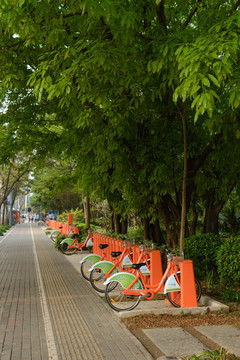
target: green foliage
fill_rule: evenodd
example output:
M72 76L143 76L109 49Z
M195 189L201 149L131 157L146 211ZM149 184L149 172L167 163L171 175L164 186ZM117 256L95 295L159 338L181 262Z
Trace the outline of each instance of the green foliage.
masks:
M76 223L76 227L80 230L79 231L80 236L84 236L87 235L87 231L86 224L84 223L78 223L77 225ZM95 229L95 226L91 224L90 225L90 229L93 230Z
M212 351L209 350L199 355L194 355L190 357L185 357L182 359L187 360L199 360L203 359L214 360L239 360L240 358L234 355L230 354L227 353L226 349L222 348L220 350L216 350Z
M240 205L239 186L237 186L232 192L228 200L222 210L219 217L219 229L221 233L222 234L226 234L229 236L238 236L240 231L240 215L238 211Z
M126 235L127 239L131 240L132 242L135 241L136 243L137 244L142 243L144 238L144 231L143 227L141 227L137 229L128 229L128 230Z
M34 172L34 183L32 186L32 190L34 194L31 200L31 206L38 211L41 205L41 209L50 210L56 210L61 213L61 212L65 212L65 217L63 222L67 222L67 214L71 211L72 207L76 208L80 205L81 197L74 188L73 180L71 176L72 170L72 165L70 161L66 160L60 162L48 159L44 167L40 166L37 167Z
M229 286L229 287L239 285L240 283L240 237L229 237L231 238L224 239L223 243L218 251L217 256L217 263L219 276L222 283Z
M60 237L57 237L54 243L54 247L59 250L61 249L61 241L65 239L66 237L66 236L61 234L61 235L58 236Z
M192 236L185 239L185 245L184 250L185 254L185 258L193 260L195 274L199 279L203 279L207 278L209 274L214 274L214 277L217 276L217 257L218 251L222 243L219 237L213 234L202 234L200 235Z
M10 229L10 226L6 225L1 225L0 228L0 236L3 236L6 231Z
M240 302L240 291L238 291L231 289L227 288L223 288L221 292L221 296L225 302Z
M76 210L72 209L68 211L62 212L62 213L58 215L57 220L63 223L67 223L68 219L68 215L71 214L73 215L73 223L74 225L78 223L83 221L84 220L83 211L82 209L77 208L75 209Z

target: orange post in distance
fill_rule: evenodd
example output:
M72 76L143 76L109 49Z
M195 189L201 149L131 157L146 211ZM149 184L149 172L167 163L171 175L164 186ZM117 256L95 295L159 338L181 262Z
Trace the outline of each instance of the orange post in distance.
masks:
M185 260L180 264L181 278L181 307L198 307L196 291L195 282L195 278L194 273L193 264L192 260Z
M68 216L68 225L73 225L73 216L74 215L70 214Z

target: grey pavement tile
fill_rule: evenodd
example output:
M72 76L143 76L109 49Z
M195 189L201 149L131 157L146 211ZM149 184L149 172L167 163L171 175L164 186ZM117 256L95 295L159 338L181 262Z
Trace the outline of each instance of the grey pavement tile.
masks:
M240 356L240 329L235 327L236 326L228 325L216 326L218 325L214 326L198 326L194 327L200 332L227 350L231 353L237 355L235 356Z
M207 350L209 350L202 343L183 329L181 328L158 328L156 329L144 329L143 331L150 339L165 355L170 356L174 356L178 357L185 356L198 355Z

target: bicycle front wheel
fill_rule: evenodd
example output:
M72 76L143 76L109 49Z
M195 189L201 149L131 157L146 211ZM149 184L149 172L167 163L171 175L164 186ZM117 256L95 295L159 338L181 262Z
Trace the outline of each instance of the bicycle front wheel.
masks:
M105 297L107 302L113 310L120 312L123 311L129 311L134 309L139 304L141 297L142 296L134 295L124 295L123 293L124 289L120 283L118 282L112 281L107 284L105 292ZM114 286L114 290L112 289Z
M69 245L69 244L65 242L61 244L61 251L66 255L70 255L74 254L77 250L77 241L74 241L73 243Z
M90 273L89 271L92 266L93 265L91 261L87 260L86 260L82 262L80 267L80 271L82 275L86 280L90 281Z
M166 295L169 302L175 307L181 307L181 290L174 292L168 292ZM197 301L199 301L201 297L202 291L201 285L199 280L196 277L195 279L195 284L197 299ZM178 276L181 283L181 274L179 270L178 275Z

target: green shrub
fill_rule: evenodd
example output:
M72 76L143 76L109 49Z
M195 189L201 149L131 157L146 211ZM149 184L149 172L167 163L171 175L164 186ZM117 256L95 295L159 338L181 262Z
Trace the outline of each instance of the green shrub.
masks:
M235 290L229 289L224 287L221 292L221 299L222 297L225 302L240 302L240 292Z
M73 222L74 224L80 222L84 221L84 219L83 210L78 208L76 210L72 209L69 211L64 212L60 214L57 216L57 220L64 223L67 223L68 219L68 215L71 214L73 215Z
M61 241L65 239L67 237L64 235L59 235L58 239L57 237L54 243L54 247L59 250L61 249Z
M217 257L218 274L222 283L234 286L240 284L240 237L229 237L231 238L224 239L223 243L218 252Z
M142 226L141 228L135 229L128 229L128 231L126 235L127 239L131 241L135 240L136 243L142 243L144 238L144 231Z
M0 236L3 236L6 231L10 229L10 226L8 225L0 225Z
M232 354L228 354L228 353L224 348L220 348L222 349L212 351L210 350L205 351L205 352L199 355L194 355L190 357L184 357L183 360L200 360L204 359L213 360L239 360L239 358Z
M8 225L1 225L1 228L5 231L9 230L10 228L10 226Z
M85 234L83 235L87 234L87 230L86 225L85 223L80 223L75 226L79 229L79 233L80 235ZM94 229L94 226L92 225L90 225L90 229Z
M212 234L202 234L200 235L192 236L185 239L184 251L185 253L185 259L189 259L193 260L194 268L195 275L200 279L204 279L208 277L209 273L212 273L215 278L217 275L217 265L216 260L218 251L223 241L216 235Z

